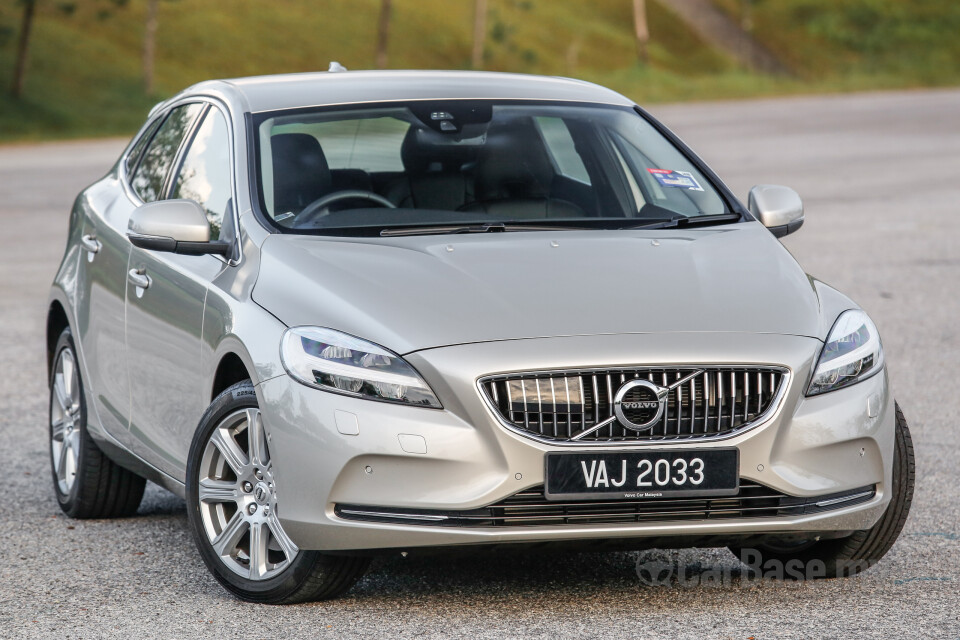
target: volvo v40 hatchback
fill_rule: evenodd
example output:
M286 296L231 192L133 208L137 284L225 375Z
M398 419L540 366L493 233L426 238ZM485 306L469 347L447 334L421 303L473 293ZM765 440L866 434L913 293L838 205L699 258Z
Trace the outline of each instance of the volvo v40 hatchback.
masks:
M692 150L631 100L601 87L571 80L502 74L429 72L348 72L206 81L157 106L107 176L81 192L71 212L68 243L50 295L47 338L50 385L50 449L55 492L64 512L77 518L134 514L147 478L186 498L191 529L204 562L223 586L246 600L281 603L337 596L361 577L372 553L489 545L571 543L588 548L727 546L755 564L801 562L810 577L849 575L877 561L896 540L910 506L914 471L910 435L892 394L877 326L852 300L804 272L778 240L803 224L802 201L787 187L757 185L744 207Z

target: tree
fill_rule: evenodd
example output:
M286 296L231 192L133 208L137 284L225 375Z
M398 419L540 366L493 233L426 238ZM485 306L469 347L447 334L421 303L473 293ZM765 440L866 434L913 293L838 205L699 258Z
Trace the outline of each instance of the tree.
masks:
M381 0L381 4L378 25L377 50L376 55L376 67L382 69L386 68L388 59L387 54L391 8L391 0Z
M649 34L646 11L645 0L633 0L634 20L634 26L638 55L639 60L646 65L649 61L648 50Z
M27 70L33 25L39 0L18 0L23 7L20 30L14 62L13 76L10 88L10 93L13 98L18 99L23 95ZM89 0L81 5L76 1L62 0L55 5L57 10L65 16L73 16L77 11L78 5L88 11L95 11L94 15L100 20L106 20L112 16L115 9L125 7L130 0Z
M158 23L158 10L159 0L147 0L147 10L146 14L142 56L142 69L145 94L150 95L153 93L154 85L154 62L156 38L156 34Z
M475 0L475 8L472 55L472 69L482 69L484 56L486 33L487 0Z
M21 0L23 11L20 31L15 58L13 78L10 91L13 98L18 99L22 96L29 52L30 39L35 13L37 0Z

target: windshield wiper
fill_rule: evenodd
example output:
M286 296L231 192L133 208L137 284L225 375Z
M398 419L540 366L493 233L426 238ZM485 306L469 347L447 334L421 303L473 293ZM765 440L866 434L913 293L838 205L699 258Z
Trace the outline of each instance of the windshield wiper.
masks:
M427 235L480 233L526 231L559 231L598 228L593 226L546 224L517 224L498 222L479 224L451 225L436 225L386 228L381 230L379 235L385 237ZM665 220L660 220L638 225L618 228L628 230L639 229L684 228L721 224L741 221L741 216L735 213L704 216L678 217Z
M411 227L388 228L380 231L380 235L385 237L442 234L483 233L496 232L531 231L558 231L575 229L579 227L551 225L511 224L496 222L477 225L438 225Z
M628 230L643 229L684 228L699 226L707 226L737 222L742 220L741 215L736 213L699 216L680 217L633 226L623 228Z

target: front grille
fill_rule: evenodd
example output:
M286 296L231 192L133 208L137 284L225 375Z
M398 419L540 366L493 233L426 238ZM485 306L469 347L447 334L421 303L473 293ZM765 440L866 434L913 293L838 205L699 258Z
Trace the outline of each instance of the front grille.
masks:
M662 368L638 368L528 373L491 376L479 380L482 393L503 421L522 433L548 441L566 441L615 415L613 400L620 386L632 379L643 379L665 388L684 381L667 393L662 417L648 429L637 432L615 421L576 440L581 443L710 439L742 430L765 415L772 407L786 378L786 369L772 367L690 367Z
M665 521L690 521L798 516L842 508L869 501L875 496L875 486L868 486L844 492L807 498L791 497L758 483L742 480L737 495L712 498L664 498L635 500L547 501L542 486L522 491L488 507L462 511L416 510L337 504L334 511L340 518L363 521L462 527L514 527L638 523Z

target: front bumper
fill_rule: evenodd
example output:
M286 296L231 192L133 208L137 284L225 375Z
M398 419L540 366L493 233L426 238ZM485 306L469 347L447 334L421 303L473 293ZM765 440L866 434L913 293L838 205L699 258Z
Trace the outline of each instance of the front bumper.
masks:
M287 533L300 548L331 551L460 545L680 536L718 536L781 533L848 531L869 528L879 519L889 501L895 416L886 372L845 389L806 399L803 394L820 342L809 338L763 334L708 334L686 333L551 338L462 345L419 352L406 356L435 389L445 409L431 410L351 398L306 387L283 375L258 385L258 394L268 435L280 503L278 513ZM336 504L430 511L461 511L484 507L544 483L544 452L561 448L535 441L504 428L479 395L475 380L484 375L503 372L604 366L665 365L729 364L786 366L792 372L781 404L766 421L731 438L713 442L633 444L622 447L737 447L740 451L740 478L794 497L815 497L874 485L877 495L865 502L811 514L763 518L522 527L457 527L348 520L335 515Z

